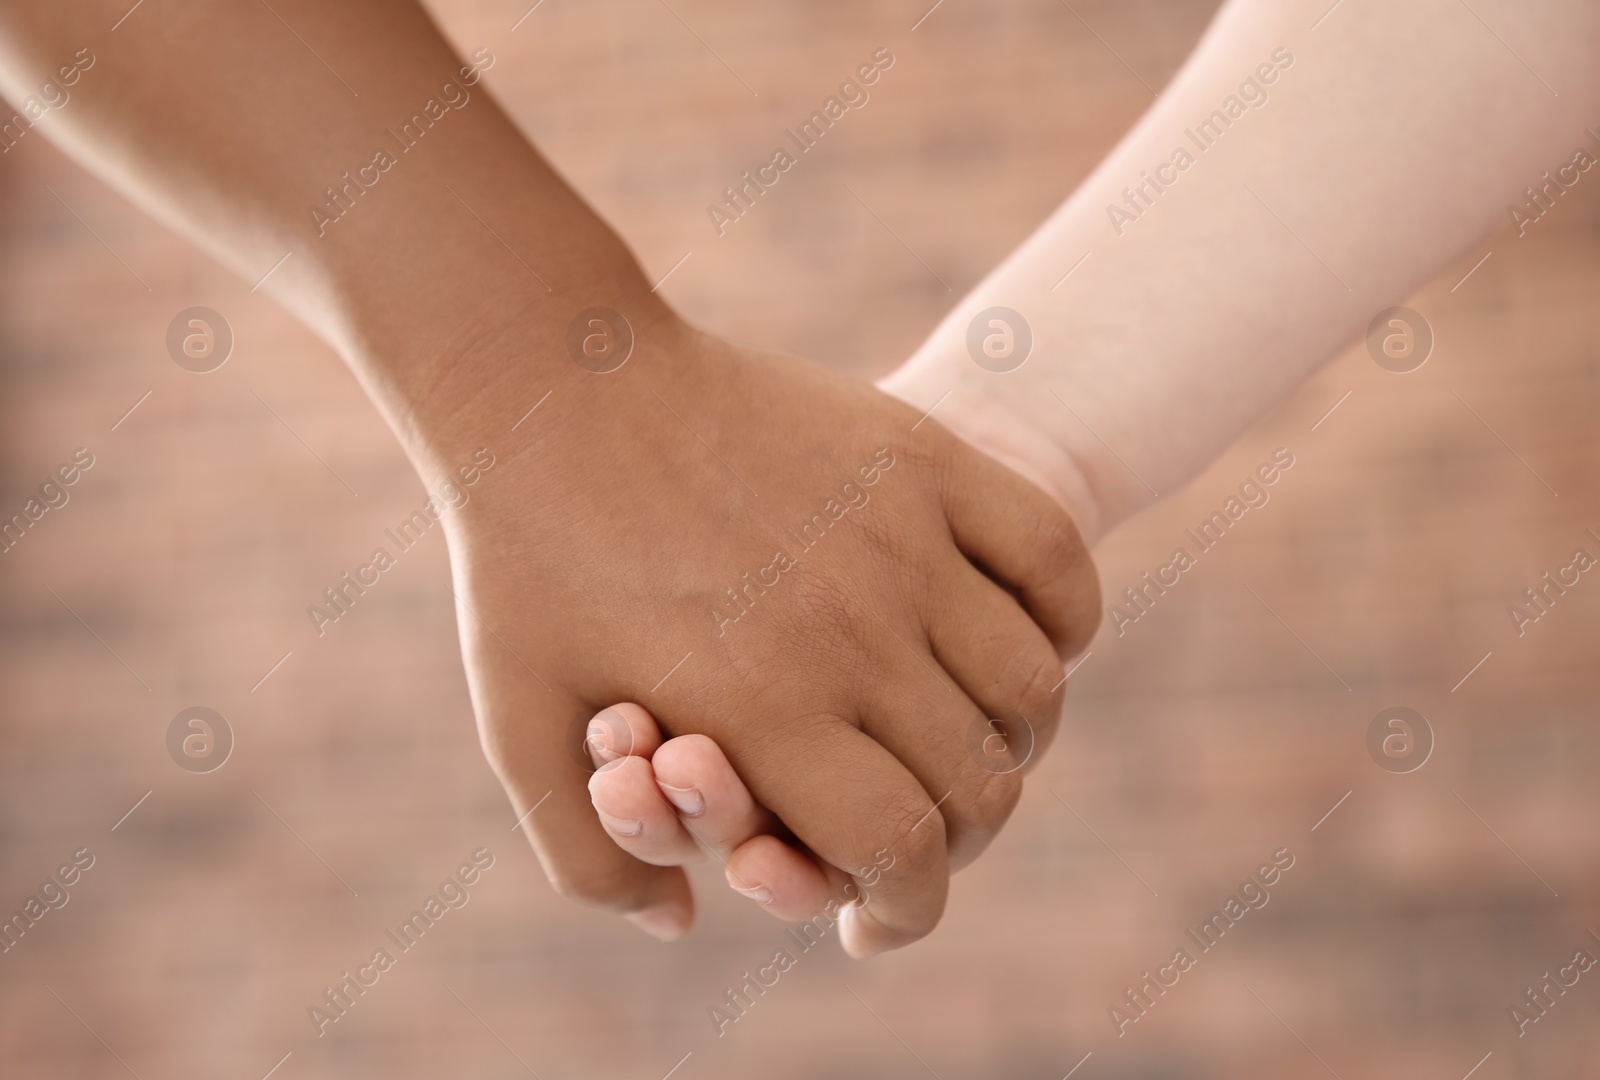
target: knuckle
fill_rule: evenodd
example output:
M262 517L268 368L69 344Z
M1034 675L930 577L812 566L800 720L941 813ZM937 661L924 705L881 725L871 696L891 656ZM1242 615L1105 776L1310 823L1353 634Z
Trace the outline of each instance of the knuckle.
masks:
M1032 725L1047 725L1054 722L1064 696L1063 671L1061 661L1055 651L1041 643L1017 651L1011 660L1012 670L1007 673L1004 689L1025 719Z
M903 817L903 823L889 851L898 859L903 859L914 866L925 867L936 864L945 858L947 839L947 829L944 817L929 799Z
M1027 539L1031 561L1036 568L1040 584L1051 584L1081 569L1087 559L1087 552L1073 520L1064 510L1052 505L1039 515Z
M992 772L977 770L980 774L971 796L971 815L984 833L985 840L999 830L1009 818L1019 802L1022 794L1023 782L1019 771Z

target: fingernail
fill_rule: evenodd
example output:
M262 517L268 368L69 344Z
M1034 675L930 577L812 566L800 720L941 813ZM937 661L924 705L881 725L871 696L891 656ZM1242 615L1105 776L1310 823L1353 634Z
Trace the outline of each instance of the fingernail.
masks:
M674 941L684 936L688 928L678 911L670 906L662 906L624 915L626 919L651 936L663 941Z
M609 831L618 836L628 838L638 836L644 828L642 820L618 818L597 810L597 814Z
M733 886L734 890L742 895L747 897L759 904L764 905L770 904L773 899L771 891L765 887L759 886L744 888Z
M586 742L592 754L600 759L604 763L616 760L620 755L613 751L608 744L609 728L603 723L596 721L590 724L586 732Z
M675 787L658 782L658 785L666 797L679 812L687 816L696 816L704 812L705 804L703 795L694 787Z

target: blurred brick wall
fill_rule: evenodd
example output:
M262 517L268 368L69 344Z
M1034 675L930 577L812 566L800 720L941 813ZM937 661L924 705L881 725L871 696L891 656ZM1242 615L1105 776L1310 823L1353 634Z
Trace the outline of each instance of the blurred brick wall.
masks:
M705 1007L785 942L781 928L701 871L702 925L674 948L550 895L478 750L456 649L442 538L431 535L321 640L307 630L303 608L422 500L422 489L345 369L283 313L31 138L0 159L0 509L10 512L80 445L96 463L0 566L0 912L18 908L62 859L87 846L96 862L0 963L0 1075L260 1078L288 1053L275 1077L434 1076L660 1077L689 1052L676 1077L1035 1077L1122 1078L1325 1075L1462 1077L1493 1079L1594 1074L1600 972L1586 976L1519 1040L1506 1009L1600 930L1594 645L1600 586L1588 576L1519 640L1503 609L1600 527L1595 485L1600 184L1580 188L1523 239L1506 230L1413 299L1439 339L1427 366L1397 377L1352 347L1184 491L1107 538L1098 553L1108 595L1156 565L1277 446L1296 455L1271 497L1123 636L1105 629L1074 681L1064 731L991 854L956 880L946 922L928 942L862 966L816 948L720 1040ZM554 162L628 238L654 278L682 262L663 292L711 330L868 376L887 370L1093 166L1172 74L1211 14L1209 2L946 1L914 31L924 5L673 3L700 41L661 3L547 0L514 31L523 3L437 6L454 41L497 54L488 82ZM881 46L898 58L859 110L719 239L704 206ZM476 848L497 856L464 909L450 914L319 1040L304 1012ZM1265 907L1242 921L1119 1039L1106 1012L1278 848L1296 856ZM238 337L229 363L203 378L176 368L162 342L174 313L194 304L223 311ZM201 776L174 767L163 742L173 714L195 704L222 711L238 741L225 767ZM1369 721L1393 704L1419 709L1437 738L1429 763L1407 776L1384 772L1366 754ZM935 272L925 269L844 187L847 182Z

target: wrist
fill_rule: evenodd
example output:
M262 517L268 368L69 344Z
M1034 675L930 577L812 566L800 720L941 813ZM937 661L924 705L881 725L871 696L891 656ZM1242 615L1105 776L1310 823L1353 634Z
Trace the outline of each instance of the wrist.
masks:
M611 313L599 329L618 364L638 364L642 341L675 340L689 329L639 281L622 274L587 289L532 293L514 281L484 280L469 305L447 308L427 319L386 320L381 313L362 328L362 341L351 364L423 475L434 465L493 441L501 445L514 436L521 444L553 415L567 411L582 395L592 396L611 372L583 355L583 337L596 333L580 315L599 309ZM545 414L536 419L531 415L536 406Z
M1013 470L1057 500L1073 518L1086 545L1092 546L1112 524L1087 463L1075 449L1055 438L1049 429L997 391L1001 377L978 369L962 351L964 342L951 347L936 335L907 364L879 381L878 387L922 412L939 403L930 416L969 444Z
M299 290L301 306L319 309L316 319L356 374L427 481L495 436L503 442L514 423L544 394L596 377L570 357L566 336L575 316L589 308L619 311L635 336L668 332L682 324L650 290L637 263L614 233L556 177L498 113L454 130L458 145L435 144L427 157L408 160L323 236L315 237Z

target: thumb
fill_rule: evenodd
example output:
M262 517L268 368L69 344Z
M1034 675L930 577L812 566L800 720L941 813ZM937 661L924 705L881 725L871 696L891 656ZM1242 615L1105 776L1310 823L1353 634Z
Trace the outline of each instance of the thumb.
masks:
M592 768L583 752L583 734L596 711L574 696L544 683L501 639L483 624L458 594L457 602L464 660L484 753L505 789L524 833L554 889L560 894L619 913L656 938L674 940L686 934L693 922L693 901L685 873L678 867L659 867L642 862L620 849L601 827L592 805L587 785Z

